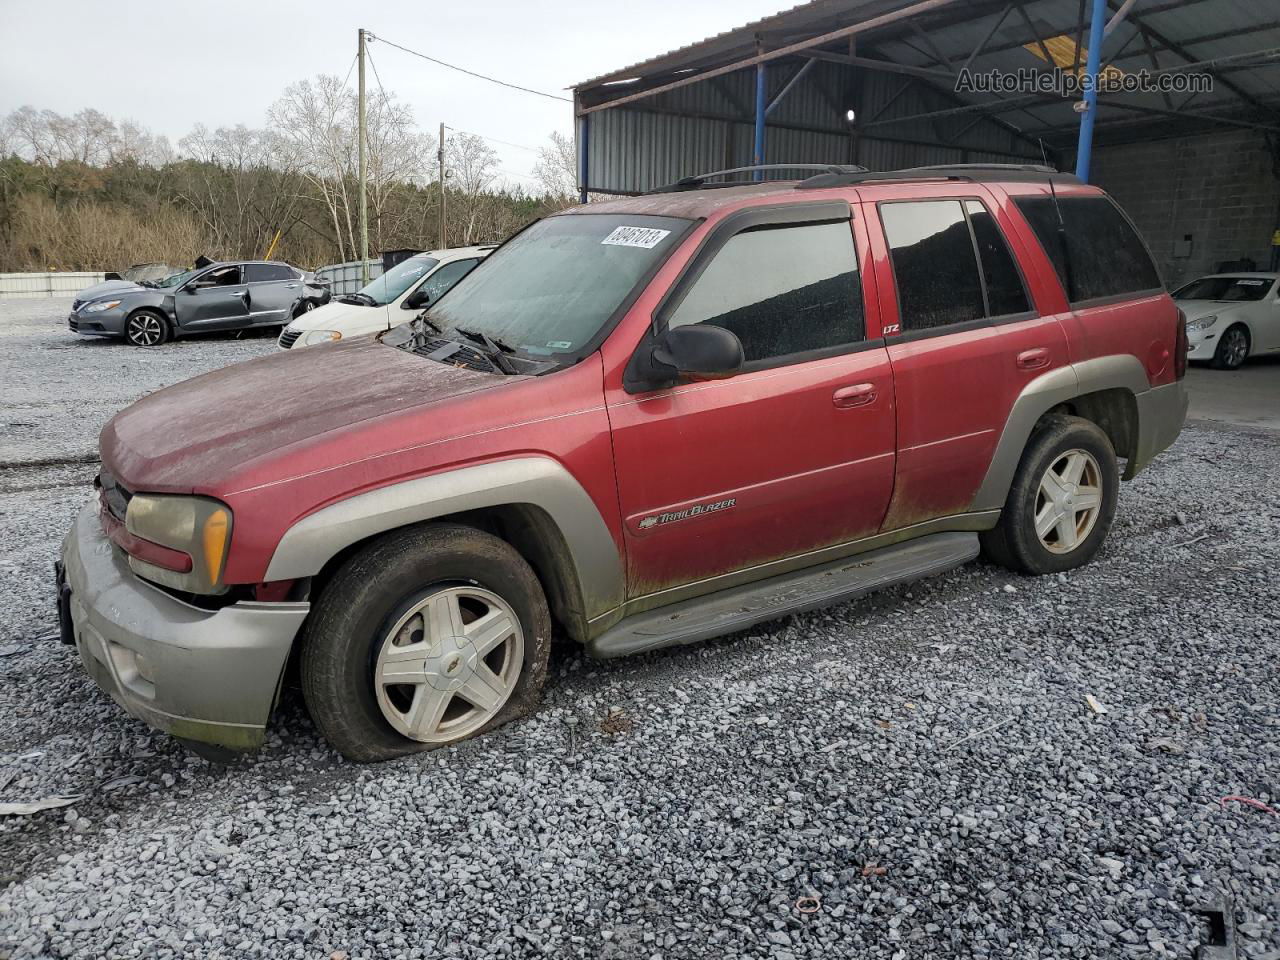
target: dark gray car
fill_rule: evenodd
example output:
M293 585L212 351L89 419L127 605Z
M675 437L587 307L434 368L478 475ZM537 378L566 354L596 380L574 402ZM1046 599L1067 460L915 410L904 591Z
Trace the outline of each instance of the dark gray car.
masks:
M329 290L309 282L299 269L279 262L250 261L213 263L160 280L135 283L122 280L107 281L84 290L74 301L68 323L72 332L93 336L122 337L136 346L155 346L175 337L210 331L281 326L298 314L329 301Z

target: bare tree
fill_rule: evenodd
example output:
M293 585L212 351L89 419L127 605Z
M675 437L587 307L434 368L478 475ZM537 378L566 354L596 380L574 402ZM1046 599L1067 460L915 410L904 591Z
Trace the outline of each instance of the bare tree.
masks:
M323 75L291 85L269 111L271 121L281 133L281 148L286 151L304 177L313 197L327 209L341 257L358 256L358 213L357 98L334 76ZM369 96L366 113L367 134L367 191L375 249L382 246L398 226L388 203L400 185L431 174L435 139L417 131L410 107L397 101L394 94L380 90Z
M569 137L557 131L549 135L550 144L539 149L539 158L534 167L533 173L546 197L563 206L576 203L578 170L575 142Z
M483 206L483 196L494 183L499 173L497 155L484 139L474 134L458 133L447 140L446 161L452 213L449 233L451 242L460 239L462 245L469 245L477 240Z

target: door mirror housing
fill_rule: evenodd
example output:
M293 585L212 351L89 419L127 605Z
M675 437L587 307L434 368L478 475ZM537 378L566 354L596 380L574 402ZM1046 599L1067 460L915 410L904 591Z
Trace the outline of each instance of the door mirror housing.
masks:
M431 302L431 297L430 292L423 287L420 287L411 293L401 304L401 309L412 310L421 309L427 307Z
M742 344L736 335L725 328L708 324L692 324L668 330L657 337L656 343L640 351L636 358L635 372L639 378L650 383L670 384L681 377L697 380L722 379L734 376L742 370L744 359Z

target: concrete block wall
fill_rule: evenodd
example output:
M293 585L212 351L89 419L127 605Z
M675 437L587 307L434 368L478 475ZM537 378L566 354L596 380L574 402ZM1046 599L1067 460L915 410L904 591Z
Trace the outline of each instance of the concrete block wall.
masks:
M1150 246L1167 284L1172 288L1182 282L1213 271L1221 261L1252 258L1261 270L1270 269L1272 233L1280 227L1280 182L1273 173L1273 157L1261 132L1240 130L1099 148L1094 154L1092 179L1115 197L1135 221ZM1192 234L1190 255L1178 247L1186 234Z

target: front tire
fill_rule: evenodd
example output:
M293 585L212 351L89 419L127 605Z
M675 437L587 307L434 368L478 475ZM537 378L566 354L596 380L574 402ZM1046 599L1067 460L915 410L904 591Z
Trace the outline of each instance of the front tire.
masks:
M1072 416L1056 416L1043 421L1031 435L1015 476L997 527L980 535L984 555L990 560L1017 572L1034 575L1066 571L1089 563L1101 547L1114 518L1118 496L1119 474L1114 450L1107 435L1093 422Z
M530 565L508 543L478 530L456 524L437 524L396 531L377 540L342 564L314 605L303 639L301 676L304 699L318 728L338 751L354 762L380 761L465 740L527 714L536 706L545 678L552 625L544 593Z
M292 314L292 318L296 319L317 308L314 301L305 299L299 301L295 307Z
M1228 328L1222 335L1216 348L1211 364L1213 368L1221 370L1234 370L1240 367L1249 354L1251 344L1248 330L1239 323Z
M139 310L127 317L125 325L125 338L132 346L147 347L159 346L170 339L171 332L168 319L158 312L150 310Z

